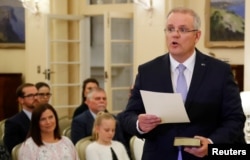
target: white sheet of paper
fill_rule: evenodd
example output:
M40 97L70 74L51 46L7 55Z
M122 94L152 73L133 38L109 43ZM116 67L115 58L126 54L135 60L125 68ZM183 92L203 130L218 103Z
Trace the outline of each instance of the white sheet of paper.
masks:
M140 90L145 109L147 114L152 114L156 115L160 117L162 121L162 123L177 123L190 122L190 121L186 112L183 101L182 100L181 94L177 93L170 93L154 92L150 91Z

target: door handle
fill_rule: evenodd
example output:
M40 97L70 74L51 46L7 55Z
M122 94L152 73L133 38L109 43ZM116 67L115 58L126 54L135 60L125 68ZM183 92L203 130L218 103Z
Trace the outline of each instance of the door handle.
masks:
M52 71L49 69L45 69L43 73L45 75L45 79L50 80L50 74L54 73L54 71Z
M107 71L105 71L104 78L107 79L108 79L108 75Z

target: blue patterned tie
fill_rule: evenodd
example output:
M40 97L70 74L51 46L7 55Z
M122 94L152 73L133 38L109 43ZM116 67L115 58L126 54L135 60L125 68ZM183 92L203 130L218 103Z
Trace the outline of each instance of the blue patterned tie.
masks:
M178 149L178 159L176 160L182 160L182 155L181 146L179 146Z
M187 94L187 83L185 78L184 71L186 68L183 64L179 64L177 68L179 70L179 74L177 80L176 92L179 93L181 93L183 101L185 102Z
M177 80L177 84L176 91L177 93L181 93L183 101L185 102L187 93L187 83L185 78L184 71L186 68L183 64L179 64L177 68L179 70L179 74ZM178 160L182 160L182 155L181 146L179 146L178 149Z

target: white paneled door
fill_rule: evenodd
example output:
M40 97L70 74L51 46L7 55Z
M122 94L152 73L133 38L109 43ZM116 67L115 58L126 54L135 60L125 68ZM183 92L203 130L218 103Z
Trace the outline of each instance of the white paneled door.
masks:
M81 102L81 85L84 74L83 71L83 65L84 67L83 58L82 40L83 38L82 32L83 16L55 15L48 15L46 27L47 27L47 37L46 41L47 43L46 47L47 51L46 58L47 65L43 73L46 79L49 83L51 87L52 96L51 100L51 104L59 111L59 114L67 115L75 109Z
M131 86L133 82L133 17L133 13L115 12L107 12L102 15L98 15L88 16L89 24L88 28L90 33L89 38L89 48L85 51L89 51L90 63L90 71L89 69L90 76L95 78L99 81L101 85L105 90L107 94L108 102L108 109L110 112L117 113L123 110L126 106Z

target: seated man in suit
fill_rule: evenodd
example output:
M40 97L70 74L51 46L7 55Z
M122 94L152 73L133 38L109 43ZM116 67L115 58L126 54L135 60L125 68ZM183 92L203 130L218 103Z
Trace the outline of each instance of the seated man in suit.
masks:
M97 88L93 89L87 94L86 101L87 106L88 104L89 110L86 111L73 118L71 128L71 138L74 144L75 144L82 138L89 136L91 136L92 132L93 124L96 116L99 111L105 111L107 106L107 102L106 95L105 91L101 88ZM124 139L123 136L119 123L117 123L116 129L116 133L114 139L124 143Z
M28 83L24 83L17 88L16 92L20 106L22 107L22 111L18 113L12 117L7 119L5 123L4 138L4 143L6 146L10 154L14 146L15 146L25 140L29 129L31 116L33 110L38 103L37 98L37 94L38 92L34 84Z

